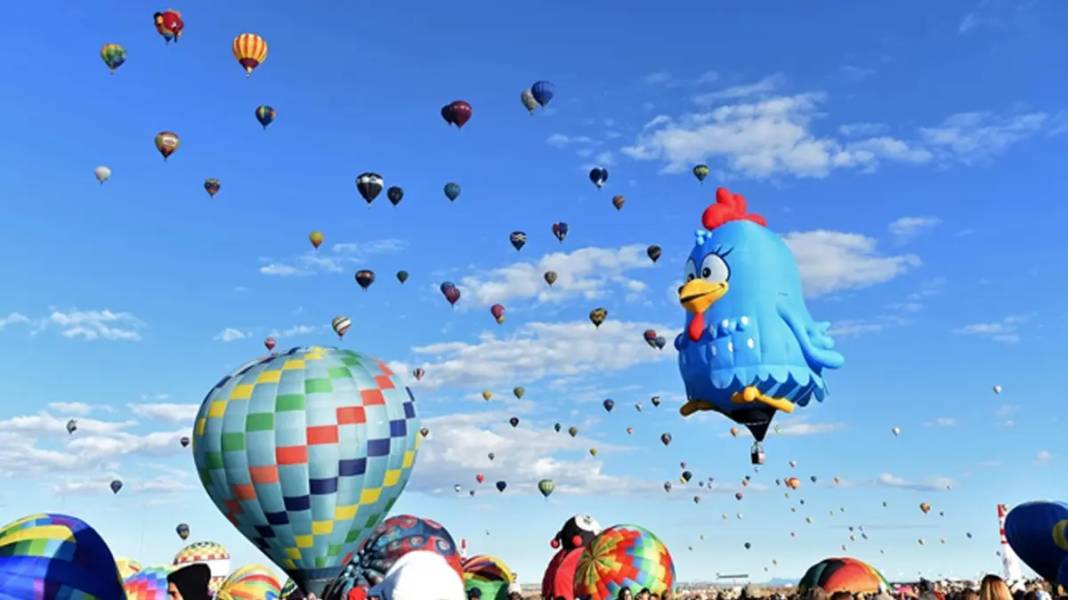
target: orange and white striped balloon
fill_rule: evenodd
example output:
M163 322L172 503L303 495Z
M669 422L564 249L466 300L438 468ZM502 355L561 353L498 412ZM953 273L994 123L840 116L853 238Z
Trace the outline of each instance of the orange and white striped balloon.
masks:
M233 55L246 71L246 76L250 76L253 70L263 62L265 61L268 53L268 46L266 41L259 35L252 33L244 33L235 37L232 46Z

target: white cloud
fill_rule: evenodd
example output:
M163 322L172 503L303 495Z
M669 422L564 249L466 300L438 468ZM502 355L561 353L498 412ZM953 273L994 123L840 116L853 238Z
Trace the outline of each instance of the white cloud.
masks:
M932 421L926 424L930 426L946 428L953 427L957 425L957 419L952 417L944 417L937 417Z
M587 136L570 136L559 133L555 133L546 138L546 143L552 146L559 148L575 145L595 145L600 143Z
M1048 118L1048 114L1039 112L1001 117L988 112L971 112L951 115L938 126L920 129L922 139L927 146L945 158L956 160L967 165L986 160L1003 153L1008 147L1041 131Z
M662 351L652 351L642 338L643 330L653 329L672 340L676 332L674 328L653 323L613 321L609 313L609 319L597 328L587 321L553 323L533 322L523 324L514 334L501 338L492 333L482 333L477 343L443 342L412 348L413 353L428 359L419 365L427 372L422 381L413 383L412 387L433 388L446 386L484 389L488 386L507 384L519 380L533 382L548 377L564 377L621 371L641 363L672 360L676 355L670 345ZM401 372L409 372L408 365L397 364Z
M68 338L81 338L87 340L95 340L99 339L125 341L139 341L141 337L137 330L143 327L144 323L132 314L124 312L114 312L108 309L100 310L89 310L85 311L74 309L68 312L54 310L44 323L44 327L54 326L60 329L61 335Z
M268 334L273 337L295 337L308 335L325 330L325 326L316 326L303 324L299 324L283 330L273 330Z
M914 255L883 256L877 253L875 240L860 234L820 230L803 232L793 232L785 235L784 239L796 257L806 296L817 296L843 290L861 288L890 280L921 264L920 259Z
M1035 460L1036 464L1046 464L1052 461L1053 455L1047 450L1040 450L1037 454Z
M142 417L170 422L192 424L199 409L199 404L191 403L172 403L156 402L154 403L132 403L127 405L135 415Z
M819 435L836 432L844 429L844 424L840 423L808 423L801 421L795 421L782 424L773 430L775 435L793 437L797 437Z
M585 453L592 447L597 447L600 453L624 451L628 449L598 442L580 435L572 439L566 432L556 433L546 427L542 430L523 424L513 429L505 424L510 415L503 412L489 412L474 414L457 414L426 419L425 424L430 432L420 451L415 469L417 474L410 482L411 489L441 493L454 494L453 485L460 484L465 491L475 489L477 493L498 495L493 483L501 479L508 483L506 494L536 494L535 482L544 478L552 479L556 485L554 495L590 495L621 494L655 491L660 484L605 473L603 461L590 457L567 459L557 455ZM480 472L486 481L480 486L474 478ZM487 456L490 451L496 455L492 462ZM517 481L516 472L524 475Z
M339 273L355 268L372 256L398 253L407 249L407 242L399 239L383 239L355 243L347 242L333 244L328 251L321 250L310 250L286 262L278 262L268 258L260 258L265 264L258 269L261 274L275 276L307 276L319 273Z
M228 342L244 339L249 337L249 334L238 329L228 327L216 334L213 339L217 341Z
M880 123L861 122L859 123L852 123L839 126L838 130L841 135L847 137L876 136L885 133L888 129L887 125Z
M480 305L486 306L514 299L533 299L546 303L558 303L575 298L592 300L603 297L614 287L634 291L635 284L639 284L639 290L645 286L642 282L627 277L627 273L636 270L650 268L653 264L645 254L645 245L629 245L618 248L587 247L569 253L557 252L544 255L535 263L519 262L481 274L462 277L459 287L463 296L472 298ZM559 276L551 287L544 280L544 272L552 270Z
M786 79L782 73L775 73L756 82L729 87L719 91L699 95L694 99L697 103L703 105L722 100L744 99L749 97L765 95L781 87L785 83Z
M0 331L1 331L10 325L17 324L28 324L32 321L26 316L17 312L12 312L7 315L0 318Z
M906 489L918 491L937 492L946 491L953 483L952 479L945 477L934 477L922 482L910 481L895 475L888 473L881 473L876 481L877 485L894 488Z
M936 226L941 223L940 218L929 216L912 217L906 216L893 221L888 228L890 233L900 241L907 241Z
M642 77L642 82L648 85L658 85L670 82L672 80L672 76L669 72L662 71L650 73Z
M47 412L42 412L35 415L14 416L0 421L0 434L9 433L17 433L32 437L44 434L57 434L63 437L67 437L66 424L69 418L65 416L61 417L55 416ZM78 434L85 434L89 433L98 434L112 434L117 433L134 425L133 421L114 422L83 418L78 418Z
M48 408L67 415L78 416L83 416L89 414L91 408L88 404L80 402L54 402L48 404Z
M986 337L994 341L1005 343L1017 343L1021 339L1019 327L1030 320L1029 315L1012 315L997 321L976 323L965 325L954 330L955 334Z

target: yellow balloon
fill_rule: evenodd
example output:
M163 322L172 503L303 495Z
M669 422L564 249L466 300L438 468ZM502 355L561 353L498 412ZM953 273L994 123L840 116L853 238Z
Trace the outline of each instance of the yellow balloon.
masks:
M482 396L484 400L488 401L492 398L492 394L493 393L488 390L486 390L482 392Z

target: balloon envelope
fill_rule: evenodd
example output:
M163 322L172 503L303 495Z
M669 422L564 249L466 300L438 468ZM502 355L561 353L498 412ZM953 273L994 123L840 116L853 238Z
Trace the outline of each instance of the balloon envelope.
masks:
M58 514L34 514L14 521L0 528L0 598L15 600L49 600L53 598L93 598L99 600L126 600L114 556L98 533L80 519Z
M1027 502L1017 506L1007 514L1005 524L1005 535L1011 547L1028 566L1043 578L1055 582L1064 572L1064 565L1068 560L1068 502ZM1068 586L1068 581L1059 582Z
M555 85L548 81L540 80L532 85L530 89L535 100L543 107L547 105L554 96L555 92Z
M828 558L810 567L798 584L799 593L804 594L809 590L816 588L821 589L829 595L839 591L848 592L854 594L875 594L886 591L890 588L887 581L878 570L867 564L854 558L844 557L840 558Z
M251 564L242 567L233 573L223 581L215 595L213 600L276 600L281 594L282 584L275 576L273 570L266 566L257 564Z
M598 600L616 599L622 588L630 589L633 596L646 587L651 593L661 594L674 588L675 572L673 561L667 549L656 536L644 528L633 525L617 525L603 531L593 539L580 557L574 581L574 595Z
M462 561L464 589L469 592L473 589L479 589L482 600L505 600L507 595L507 586L514 581L512 572L504 562L496 557L484 555L476 555Z
M319 593L346 558L385 516L406 485L421 438L412 393L382 361L355 352L323 347L301 347L250 362L223 378L212 388L202 404L195 423L194 459L203 485L221 512L248 538L308 592Z
M259 105L255 111L255 117L264 129L274 121L276 116L276 112L274 108L268 105Z

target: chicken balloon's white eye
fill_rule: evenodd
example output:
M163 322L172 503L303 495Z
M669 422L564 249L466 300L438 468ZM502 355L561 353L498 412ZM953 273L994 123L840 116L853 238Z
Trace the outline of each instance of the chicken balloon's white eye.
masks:
M684 280L687 282L691 281L696 278L696 267L694 261L690 258L686 263L684 271Z
M706 280L714 282L725 282L729 279L730 273L729 267L721 256L714 254L709 254L703 259L701 269L699 276Z

